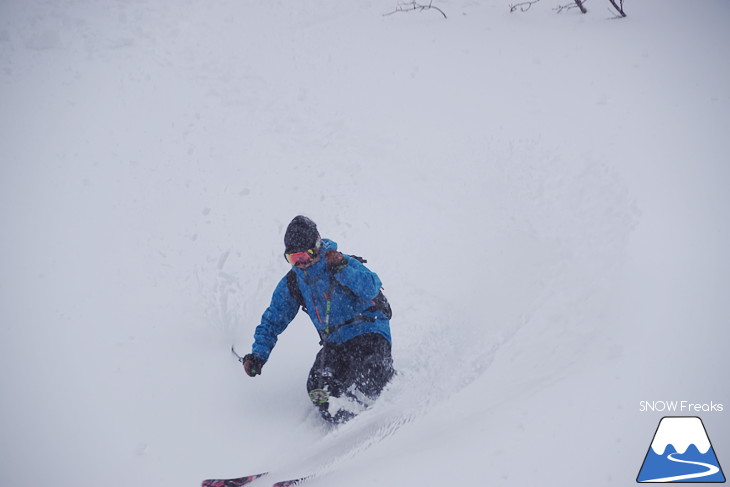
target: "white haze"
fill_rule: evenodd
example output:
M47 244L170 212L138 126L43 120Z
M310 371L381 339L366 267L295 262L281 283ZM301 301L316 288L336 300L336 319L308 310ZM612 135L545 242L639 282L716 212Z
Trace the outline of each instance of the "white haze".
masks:
M449 19L432 10L382 15L395 10L396 0L341 2L262 0L178 1L2 0L0 8L0 357L2 397L0 486L197 486L203 478L273 472L256 486L317 471L312 487L487 485L625 485L633 483L662 413L639 411L639 401L681 400L730 405L726 378L730 365L730 247L728 131L730 127L730 4L726 1L626 0L627 19L612 20L608 2L591 0L588 14L552 11L558 1L544 0L525 13L509 13L508 1L434 0ZM331 432L314 415L303 385L319 341L309 321L300 315L282 336L260 378L247 378L229 350L248 351L256 325L287 265L282 257L283 232L291 217L308 214L343 251L364 256L382 279L393 310L394 357L399 374L372 410ZM727 411L700 414L721 461L730 465L730 422Z

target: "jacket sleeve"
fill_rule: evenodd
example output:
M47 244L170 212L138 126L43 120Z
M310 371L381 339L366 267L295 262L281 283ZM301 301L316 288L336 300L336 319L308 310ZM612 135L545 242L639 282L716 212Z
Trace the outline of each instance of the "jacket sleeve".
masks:
M299 305L296 300L291 294L286 281L286 276L279 281L273 294L271 302L262 317L261 322L257 327L254 333L254 342L252 348L252 353L265 361L267 360L278 339L278 335L284 331L296 315L299 309Z
M334 274L336 280L342 285L346 287L359 297L366 299L373 299L377 296L381 289L382 283L377 274L369 270L359 261L351 257L346 257L348 263Z

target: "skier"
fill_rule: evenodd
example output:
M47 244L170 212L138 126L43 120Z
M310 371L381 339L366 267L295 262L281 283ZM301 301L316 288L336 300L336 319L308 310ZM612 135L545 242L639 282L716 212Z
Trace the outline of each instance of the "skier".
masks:
M293 268L278 282L271 301L255 331L252 352L241 359L247 376L254 377L260 373L277 341L278 337L295 317L300 306L307 312L319 334L322 346L309 373L307 388L311 400L326 421L340 423L349 420L378 396L394 374L391 355L390 306L381 291L381 282L378 275L366 268L361 258L342 254L334 241L321 238L315 223L307 217L298 215L289 223L284 238L285 248L284 257Z

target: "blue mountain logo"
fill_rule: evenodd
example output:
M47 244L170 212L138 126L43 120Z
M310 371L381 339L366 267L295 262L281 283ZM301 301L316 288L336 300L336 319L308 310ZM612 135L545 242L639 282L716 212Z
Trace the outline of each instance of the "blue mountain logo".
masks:
M699 417L663 417L660 422L637 478L637 482L642 483L694 482L703 483L722 483L726 480L706 431L704 425Z

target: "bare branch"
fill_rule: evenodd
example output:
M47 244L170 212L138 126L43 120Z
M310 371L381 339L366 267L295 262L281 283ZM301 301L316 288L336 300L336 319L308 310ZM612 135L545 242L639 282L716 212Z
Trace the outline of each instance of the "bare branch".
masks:
M417 10L421 11L429 9L434 9L443 15L445 19L447 18L446 14L439 8L432 5L433 0L430 1L428 5L423 5L418 3L414 0L414 1L406 3L398 3L395 10L391 12L382 15L388 16L398 12L404 12Z
M514 12L519 9L521 12L525 12L529 10L534 4L539 2L541 0L529 0L527 1L510 5L510 12Z
M616 0L609 0L613 7L618 11L619 14L620 15L614 18L625 17L627 16L623 9L623 6L624 0L619 0L619 2L617 5Z
M565 10L569 10L577 8L585 15L588 11L585 5L588 0L571 0L572 2L560 5L552 9L558 13L561 13ZM514 12L518 10L524 12L530 10L532 6L541 0L526 0L521 2L509 5L510 12ZM623 8L624 0L609 0L613 8L619 13L614 18L621 18L627 16Z
M561 5L553 9L558 13L562 13L563 10L570 10L575 8L579 8L583 14L587 14L587 10L584 5L587 0L574 0L574 3Z

